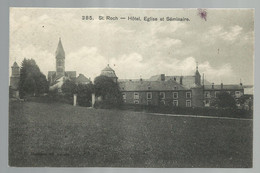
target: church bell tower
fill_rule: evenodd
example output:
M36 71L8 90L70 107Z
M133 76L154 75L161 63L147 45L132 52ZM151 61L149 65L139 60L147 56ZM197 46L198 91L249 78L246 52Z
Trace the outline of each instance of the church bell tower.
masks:
M60 77L65 75L65 53L61 42L61 38L59 38L59 41L57 49L55 53L56 61L56 76Z

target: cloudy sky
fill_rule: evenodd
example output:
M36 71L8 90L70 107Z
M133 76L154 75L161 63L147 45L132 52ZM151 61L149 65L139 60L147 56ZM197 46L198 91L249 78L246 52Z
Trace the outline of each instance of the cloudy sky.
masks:
M217 84L222 82L226 84L238 84L240 79L245 84L253 84L254 37L254 19L252 10L244 9L207 9L207 16L205 20L198 15L199 11L196 9L167 9L161 10L141 9L137 10L131 9L78 9L10 8L10 68L16 59L19 66L24 58L31 58L35 59L42 72L46 75L48 71L55 71L55 53L59 38L61 38L66 55L65 70L77 70L77 74L81 73L92 79L100 74L101 70L109 63L116 73L119 78L149 78L150 76L163 73L167 75L190 75L194 74L197 61L199 65L200 74L204 73L206 79ZM140 17L142 21L118 20L113 21L107 20L99 21L98 16L109 16L126 17L131 16ZM189 18L190 21L157 21L149 22L142 20L145 16L154 18L169 17ZM94 20L82 20L82 16L92 16Z

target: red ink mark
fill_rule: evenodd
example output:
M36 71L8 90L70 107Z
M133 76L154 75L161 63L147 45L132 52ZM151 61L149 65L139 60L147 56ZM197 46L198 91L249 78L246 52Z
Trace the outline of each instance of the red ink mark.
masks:
M198 9L198 14L200 17L206 21L207 21L207 13L206 9Z

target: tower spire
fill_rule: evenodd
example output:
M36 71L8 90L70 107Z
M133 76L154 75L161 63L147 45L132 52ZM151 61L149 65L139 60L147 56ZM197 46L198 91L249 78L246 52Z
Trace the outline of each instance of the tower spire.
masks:
M59 40L57 48L55 53L57 58L58 54L59 55L65 58L65 52L63 48L62 41L61 43L61 39L59 36Z
M196 69L198 72L198 62L196 62Z

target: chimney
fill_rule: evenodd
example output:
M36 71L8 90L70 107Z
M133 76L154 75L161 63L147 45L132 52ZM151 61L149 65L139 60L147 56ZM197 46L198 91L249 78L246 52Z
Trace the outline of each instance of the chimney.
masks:
M183 82L183 76L181 76L180 79L180 83L182 86Z
M221 83L221 89L223 89L223 83Z
M240 86L243 86L241 79L240 80Z
M214 89L214 83L212 83L212 89Z
M165 74L161 74L161 81L165 81Z

